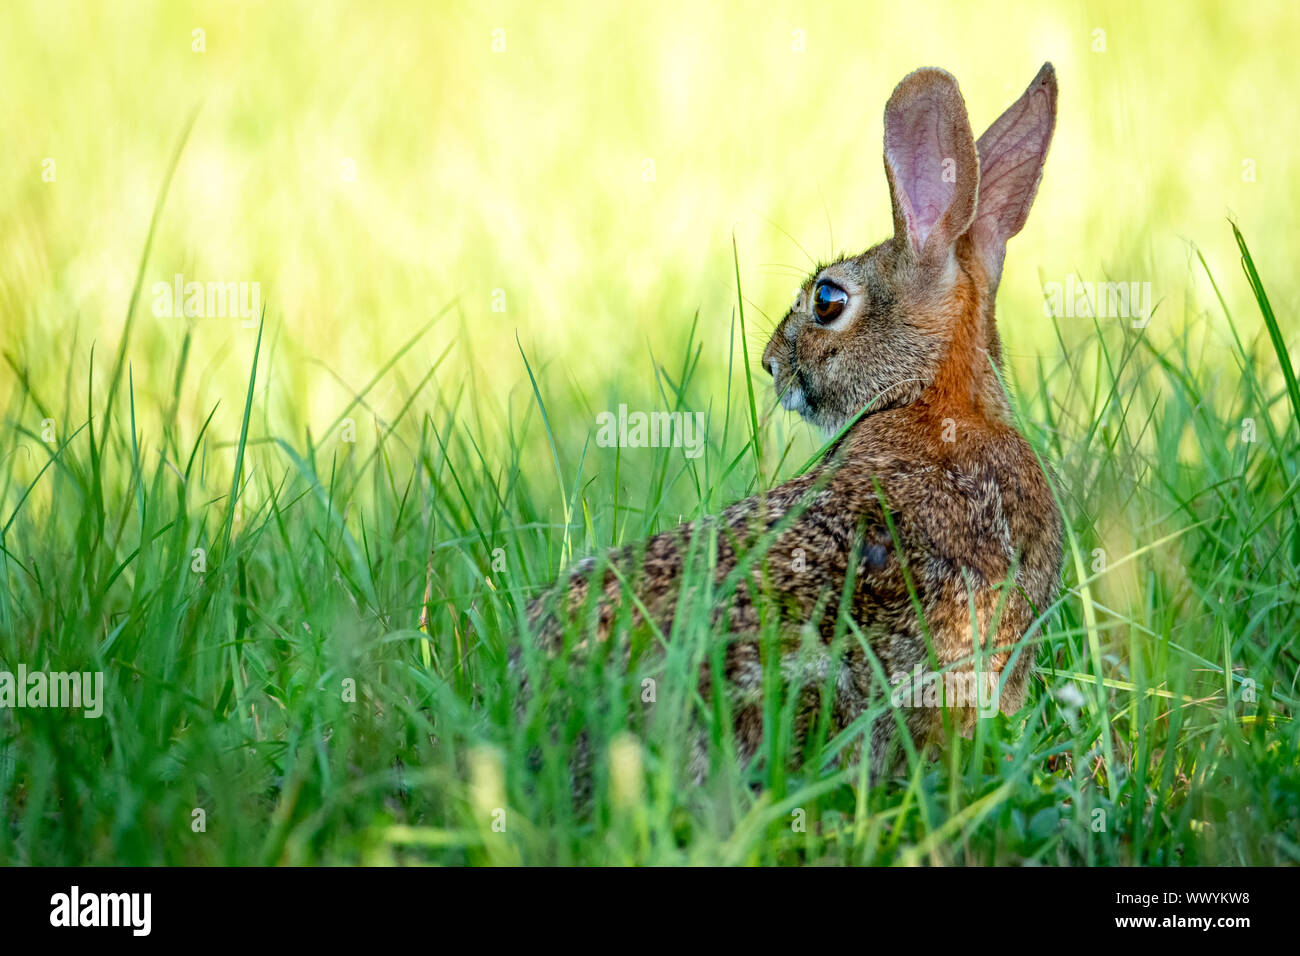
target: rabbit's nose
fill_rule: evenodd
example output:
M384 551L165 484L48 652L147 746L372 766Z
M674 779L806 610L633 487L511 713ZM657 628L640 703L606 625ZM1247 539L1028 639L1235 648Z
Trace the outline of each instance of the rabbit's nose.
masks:
M776 378L778 370L778 364L775 357L770 357L763 363L765 368L769 373L771 377Z

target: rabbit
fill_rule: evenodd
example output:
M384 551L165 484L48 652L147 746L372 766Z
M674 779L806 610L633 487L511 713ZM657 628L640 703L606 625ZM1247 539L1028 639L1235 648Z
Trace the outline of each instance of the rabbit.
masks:
M739 758L747 763L763 750L763 669L759 641L765 613L778 614L782 675L799 698L794 732L800 740L822 711L822 690L831 688L829 740L875 705L881 711L849 757L866 755L873 780L901 767L900 724L918 749L938 741L944 708L926 705L917 677L947 670L990 683L997 707L1010 716L1022 708L1034 655L1025 633L1054 600L1061 575L1063 523L1045 468L1015 425L1001 378L1002 352L994 314L1007 241L1022 229L1037 191L1055 124L1058 84L1048 62L1016 101L975 141L957 81L941 68L919 68L897 84L884 111L884 165L892 202L894 235L860 254L829 263L807 278L761 354L781 405L839 439L809 472L701 520L575 565L554 589L529 603L527 616L541 651L554 654L561 648L566 621L591 606L596 640L608 639L630 586L633 622L649 617L665 636L671 626L687 556L709 547L720 583L756 548L767 550L740 573L734 592L715 610L715 623L733 635L723 654ZM848 610L866 641L850 638L831 653L841 599L847 590ZM969 736L977 711L970 698L944 699L959 731ZM714 684L706 662L698 687L707 700ZM799 634L813 634L813 656L798 647ZM702 736L691 765L702 774ZM982 639L976 650L972 619Z

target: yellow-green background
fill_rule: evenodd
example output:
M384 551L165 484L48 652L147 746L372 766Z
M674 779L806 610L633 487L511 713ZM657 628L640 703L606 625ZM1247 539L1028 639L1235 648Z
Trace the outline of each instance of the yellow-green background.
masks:
M0 107L6 139L0 169L0 342L15 364L60 387L70 367L80 397L92 344L101 375L116 348L155 198L181 128L198 108L148 262L130 357L141 418L167 399L186 320L153 316L149 286L180 271L191 281L260 281L274 364L259 384L271 420L324 426L416 328L453 299L459 304L369 398L374 413L393 414L422 369L454 342L434 388L457 388L473 362L480 392L500 408L531 399L515 336L546 377L648 404L656 398L649 354L674 355L698 309L707 372L721 390L735 294L730 237L737 240L754 347L761 347L766 316L777 319L808 260L863 248L889 233L888 196L879 156L882 106L897 79L918 65L943 65L960 79L977 135L1050 58L1061 87L1058 130L1034 213L1011 249L1000 305L1009 354L1022 365L1056 344L1041 308L1040 283L1078 276L1150 282L1160 306L1151 336L1169 342L1188 323L1205 349L1229 340L1190 248L1201 247L1231 303L1250 313L1225 217L1236 217L1251 243L1285 330L1294 328L1296 228L1300 5L1286 0L1245 4L1134 3L395 3L77 3L37 0L0 7ZM235 436L255 335L231 319L199 319L182 415L196 423L220 399L214 434ZM556 431L583 435L592 423L567 418ZM44 159L56 160L57 182L41 181ZM493 289L505 290L505 313L491 311ZM206 52L192 52L194 28L205 30ZM1243 181L1243 159L1255 161L1255 182ZM492 52L495 29L504 30L505 52Z

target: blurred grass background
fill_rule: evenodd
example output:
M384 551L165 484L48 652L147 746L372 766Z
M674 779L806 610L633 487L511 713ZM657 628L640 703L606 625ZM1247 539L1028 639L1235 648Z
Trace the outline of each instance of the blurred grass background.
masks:
M270 420L323 427L350 396L329 371L356 387L421 323L454 298L462 320L436 328L371 400L381 416L401 406L402 387L454 342L440 378L456 382L473 363L494 402L523 398L516 332L531 356L654 394L647 345L662 352L680 343L696 309L709 332L722 332L733 308L730 233L738 240L744 288L756 311L778 319L809 260L863 249L891 231L880 149L882 105L899 77L920 64L944 65L961 81L977 136L1050 58L1061 76L1060 125L1030 224L1013 245L999 303L1009 354L1025 370L1054 340L1041 312L1041 282L1079 276L1150 282L1160 305L1156 333L1174 335L1207 304L1208 290L1188 251L1194 241L1217 273L1236 268L1224 217L1233 214L1269 244L1257 252L1264 273L1282 279L1297 240L1295 192L1300 115L1285 103L1300 74L1286 38L1300 36L1300 9L1287 1L1252 4L1248 13L1223 4L1008 3L995 15L960 4L736 4L296 3L7 3L0 15L0 101L10 133L0 175L0 306L5 349L34 374L63 377L70 352L84 362L93 343L116 343L158 187L187 114L200 109L161 221L144 288L182 272L188 280L259 281L279 360ZM205 376L184 398L186 418L200 421L215 398L227 398L212 427L230 435L253 347L253 332L225 318L194 321L193 357ZM170 365L188 323L142 312L131 353L142 415L170 386ZM726 368L721 348L702 357L711 377ZM1294 305L1294 286L1274 289L1280 313ZM41 181L44 159L56 160L57 182ZM206 52L193 52L193 29L203 29ZM1242 181L1245 159L1254 160L1255 182ZM504 290L504 312L492 311L495 289Z
M1300 576L1296 396L1280 371L1296 348L1296 133L1296 4L1006 4L992 12L955 4L561 4L33 3L0 9L0 104L9 134L0 168L0 667L104 668L111 691L102 722L37 710L0 712L0 859L22 862L996 862L1139 863L1300 861L1295 635ZM897 81L917 65L942 65L959 77L977 136L1050 58L1062 84L1058 131L1029 225L1010 247L998 313L1025 432L1057 469L1071 541L1062 600L1034 637L1040 669L1026 712L870 788L850 770L785 776L786 739L758 769L725 768L693 788L672 759L695 712L685 650L713 639L706 618L683 617L656 718L639 713L637 676L550 666L552 696L519 721L500 665L521 605L572 556L641 537L788 476L820 439L785 413L764 414L761 473L748 456L733 236L753 358L811 261L866 248L891 230L880 148L882 106ZM708 453L694 464L675 451L589 448L597 412L618 405L711 411ZM1042 287L1068 277L1150 283L1158 306L1150 325L1044 316ZM157 317L150 287L179 273L196 282L258 282L267 313L262 335L234 318ZM593 816L578 815L569 798L569 755L581 733L599 756ZM1226 218L1240 222L1278 320L1271 340ZM159 194L192 117L147 258L127 340L128 307ZM431 548L436 567L428 638L414 629ZM491 810L510 806L508 837L487 827ZM211 813L211 838L192 838L191 813ZM359 700L339 700L338 680L356 675ZM726 752L727 726L713 723L713 756ZM791 831L792 806L821 824ZM356 418L356 443L339 438L343 418ZM109 423L104 395L121 372Z

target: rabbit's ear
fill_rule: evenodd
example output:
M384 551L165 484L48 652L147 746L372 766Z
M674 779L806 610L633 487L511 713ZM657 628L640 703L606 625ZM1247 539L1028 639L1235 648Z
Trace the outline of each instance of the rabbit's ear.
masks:
M891 192L896 238L923 266L947 262L955 242L968 228L975 214L980 174L975 145L964 102L955 79L942 69L926 68L913 71L897 85L886 106L884 121L884 159Z
M977 142L981 174L976 217L970 231L974 246L985 266L991 287L996 287L1000 278L1008 239L1018 233L1024 225L1036 194L1055 125L1057 106L1057 83L1052 63L1045 63L1022 96L997 119Z

